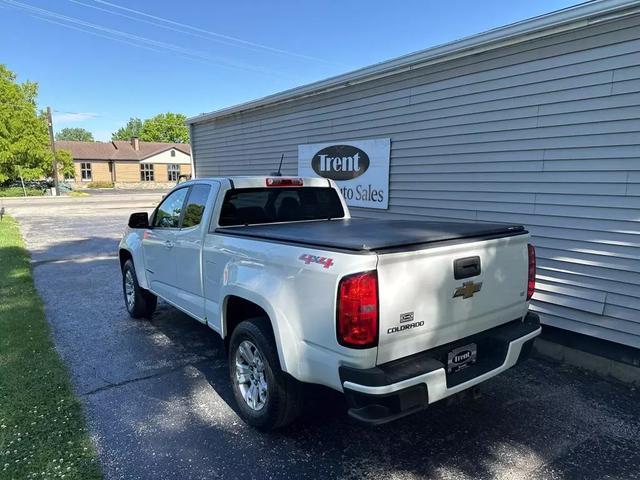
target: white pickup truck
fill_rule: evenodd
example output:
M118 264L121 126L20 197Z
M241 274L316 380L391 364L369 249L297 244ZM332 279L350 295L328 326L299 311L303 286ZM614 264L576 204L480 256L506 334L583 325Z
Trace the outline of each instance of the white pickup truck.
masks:
M317 383L345 393L351 417L369 424L383 423L411 413L493 377L526 358L540 329L538 316L527 311L535 286L535 253L523 226L492 224L353 219L334 181L318 178L266 177L202 178L177 185L151 214L134 212L119 247L125 303L132 318L151 317L159 297L214 330L223 338L228 351L230 377L240 416L249 424L265 430L289 424L301 410L301 383Z

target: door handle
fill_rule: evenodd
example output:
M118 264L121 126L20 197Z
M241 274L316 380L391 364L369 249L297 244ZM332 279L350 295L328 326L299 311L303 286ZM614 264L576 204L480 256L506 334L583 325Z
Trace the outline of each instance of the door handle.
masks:
M458 259L454 260L454 277L456 280L463 279L479 275L481 272L481 264L479 255L478 256L470 257Z
M165 247L169 248L173 248L174 247L174 243L172 241L168 240L167 239L164 243Z

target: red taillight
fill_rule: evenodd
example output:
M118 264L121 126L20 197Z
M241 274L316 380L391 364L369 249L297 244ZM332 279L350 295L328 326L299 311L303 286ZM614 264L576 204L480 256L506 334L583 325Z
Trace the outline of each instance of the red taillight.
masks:
M536 276L536 259L535 248L532 244L528 244L528 275L527 298L526 296L527 301L531 299L533 295L535 290Z
M342 345L355 348L368 348L376 345L378 337L378 283L376 270L344 277L340 282L338 289L337 320L337 334L338 342Z
M277 178L266 178L266 187L284 187L299 186L303 186L303 180L300 178L281 178L275 177Z

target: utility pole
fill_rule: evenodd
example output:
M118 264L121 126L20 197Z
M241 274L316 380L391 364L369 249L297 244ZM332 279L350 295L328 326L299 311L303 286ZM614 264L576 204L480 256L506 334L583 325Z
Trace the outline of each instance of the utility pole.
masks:
M48 128L50 140L51 150L53 154L53 176L55 191L54 195L57 196L59 195L58 170L58 166L56 156L55 144L53 131L52 114L51 107L47 107L47 118Z

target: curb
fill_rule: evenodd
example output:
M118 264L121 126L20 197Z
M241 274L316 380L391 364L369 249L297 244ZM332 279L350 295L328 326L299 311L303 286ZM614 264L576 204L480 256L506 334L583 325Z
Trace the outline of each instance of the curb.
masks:
M537 338L534 344L534 351L538 356L585 369L603 377L610 377L622 382L638 386L640 386L640 367L635 366L620 362L601 356L579 350L541 338Z

